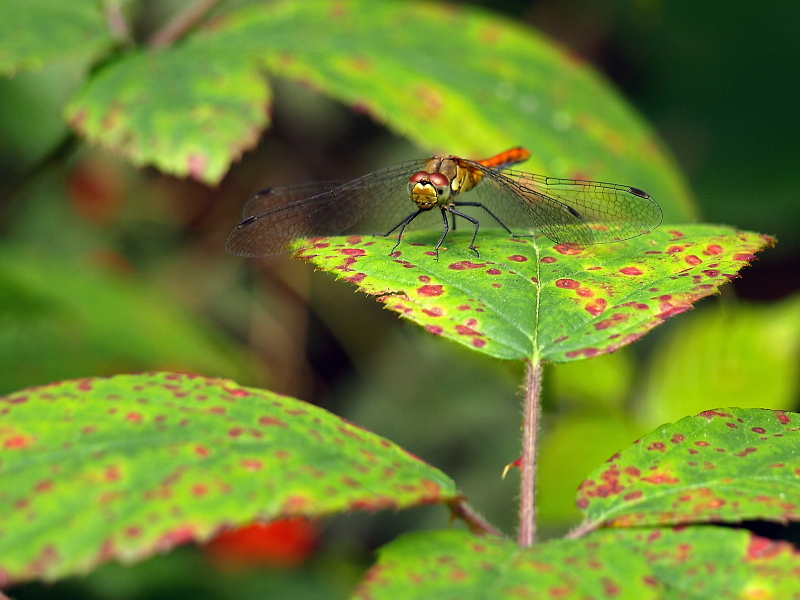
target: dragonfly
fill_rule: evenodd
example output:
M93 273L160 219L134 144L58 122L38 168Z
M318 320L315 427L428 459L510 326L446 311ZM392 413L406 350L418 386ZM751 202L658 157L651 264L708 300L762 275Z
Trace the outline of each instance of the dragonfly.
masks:
M528 150L517 147L483 160L470 160L451 155L441 155L396 164L351 180L305 183L268 188L256 194L244 205L244 218L227 237L226 249L233 254L249 257L263 257L301 249L304 240L347 233L371 234L385 237L397 235L390 256L395 252L408 228L437 226L443 229L434 249L437 261L440 247L458 218L470 224L473 230L469 249L480 255L475 245L482 222L502 229L513 237L531 237L538 231L556 244L574 248L626 240L652 231L661 223L662 213L658 203L646 192L636 187L587 180L556 178L509 169L532 156Z

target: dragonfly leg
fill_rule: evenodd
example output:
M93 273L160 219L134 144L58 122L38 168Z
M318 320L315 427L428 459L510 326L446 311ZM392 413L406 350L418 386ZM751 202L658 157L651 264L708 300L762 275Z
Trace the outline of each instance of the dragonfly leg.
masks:
M439 249L450 229L447 214L447 209L444 207L440 207L441 212L443 220L443 232L438 241L435 247L435 260L439 260Z
M458 202L453 204L456 206L470 206L480 208L488 214L504 229L513 237L527 237L530 235L517 235L502 221L490 210L486 206L481 203L477 202Z
M479 226L479 221L476 219L468 215L456 210L451 206L446 209L452 214L463 218L474 224L474 230L471 242L469 248L475 252L479 259L480 255L478 251L474 246L478 232ZM473 205L470 203L459 203L455 205ZM444 215L445 208L442 209Z
M396 243L393 247L390 254L398 247L401 241L404 230L408 224L409 224L424 211L420 209L403 219L388 231L385 233L375 233L372 235L383 237L387 237L400 227Z

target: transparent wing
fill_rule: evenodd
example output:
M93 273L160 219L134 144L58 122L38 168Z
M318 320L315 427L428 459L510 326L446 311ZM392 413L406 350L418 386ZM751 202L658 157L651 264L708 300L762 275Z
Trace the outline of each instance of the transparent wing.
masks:
M347 182L316 182L270 188L259 193L246 203L244 212L247 217L234 228L227 238L226 249L233 254L254 257L274 255L288 251L295 242L307 237L336 235L350 231L369 233L386 231L416 208L407 195L408 178L427 163L426 159L406 162L386 168Z
M520 226L527 229L536 228L555 243L578 246L619 241L632 238L654 230L662 221L662 212L657 202L640 189L619 184L548 177L514 170L496 171L468 161L470 167L481 170L485 175L475 188L483 204L509 227Z

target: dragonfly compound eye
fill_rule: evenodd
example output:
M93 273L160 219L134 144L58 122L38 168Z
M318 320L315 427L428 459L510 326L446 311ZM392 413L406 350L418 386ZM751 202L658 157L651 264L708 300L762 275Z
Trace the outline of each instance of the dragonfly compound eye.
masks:
M421 171L412 175L409 179L408 188L408 192L411 199L417 205L420 210L430 210L438 204L449 199L450 193L449 179L440 173L430 173Z

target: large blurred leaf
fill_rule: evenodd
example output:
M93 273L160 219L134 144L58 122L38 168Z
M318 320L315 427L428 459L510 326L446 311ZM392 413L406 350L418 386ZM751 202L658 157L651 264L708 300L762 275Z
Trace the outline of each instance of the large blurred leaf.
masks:
M78 129L93 140L125 152L136 164L153 164L176 175L190 175L211 183L217 183L242 149L253 145L266 120L268 93L261 71L301 81L373 116L426 149L478 157L523 144L535 150L531 170L551 175L618 181L646 189L663 204L668 219L680 220L692 213L687 188L654 134L589 67L532 31L473 9L431 3L366 0L306 0L248 7L213 20L206 29L165 51L134 53L106 67L73 102L68 114Z
M5 246L0 253L0 342L0 393L62 378L112 373L122 371L172 368L253 379L253 371L242 351L166 295L137 277L113 274L95 265L31 255L15 246Z
M793 409L796 405L800 383L800 296L771 304L722 303L695 313L681 322L649 357L649 364L637 415L648 429L712 407L725 405L752 408Z
M109 46L113 41L102 10L102 3L97 0L26 0L22 2L0 2L0 75L8 75L24 69L39 68L52 61L78 55L87 55Z
M343 511L407 507L457 498L455 484L446 476L400 448L317 407L266 391L240 387L232 381L169 373L71 381L25 390L0 399L0 572L5 579L54 578L85 571L100 562L114 558L132 561L189 541L204 540L223 527L288 515L318 516Z
M620 526L692 523L713 521L730 522L759 519L783 522L800 519L800 470L797 458L800 454L800 415L781 411L730 408L708 411L659 428L613 456L582 483L579 489L577 503L586 516L585 526L594 527L602 524Z
M408 233L394 253L395 240L369 236L321 238L311 247L300 251L297 255L353 283L367 293L378 296L388 307L429 330L497 358L522 359L537 356L549 361L564 362L611 352L633 341L668 318L689 309L696 300L712 294L754 258L754 253L773 242L770 238L721 226L691 225L675 230L663 225L656 232L620 243L595 245L582 250L544 243L544 238L507 238L495 232L482 232L478 239L481 259L467 249L471 233L465 232L448 238L448 249L441 252L438 262L431 248L439 232Z
M419 600L432 598L553 600L617 599L622 600L737 599L744 598L785 599L798 598L797 571L800 567L800 558L790 544L756 537L746 531L706 527L696 527L680 530L643 530L598 532L584 539L552 541L522 549L511 541L476 537L461 531L442 531L408 534L381 549L378 563L369 571L353 597L364 600Z

